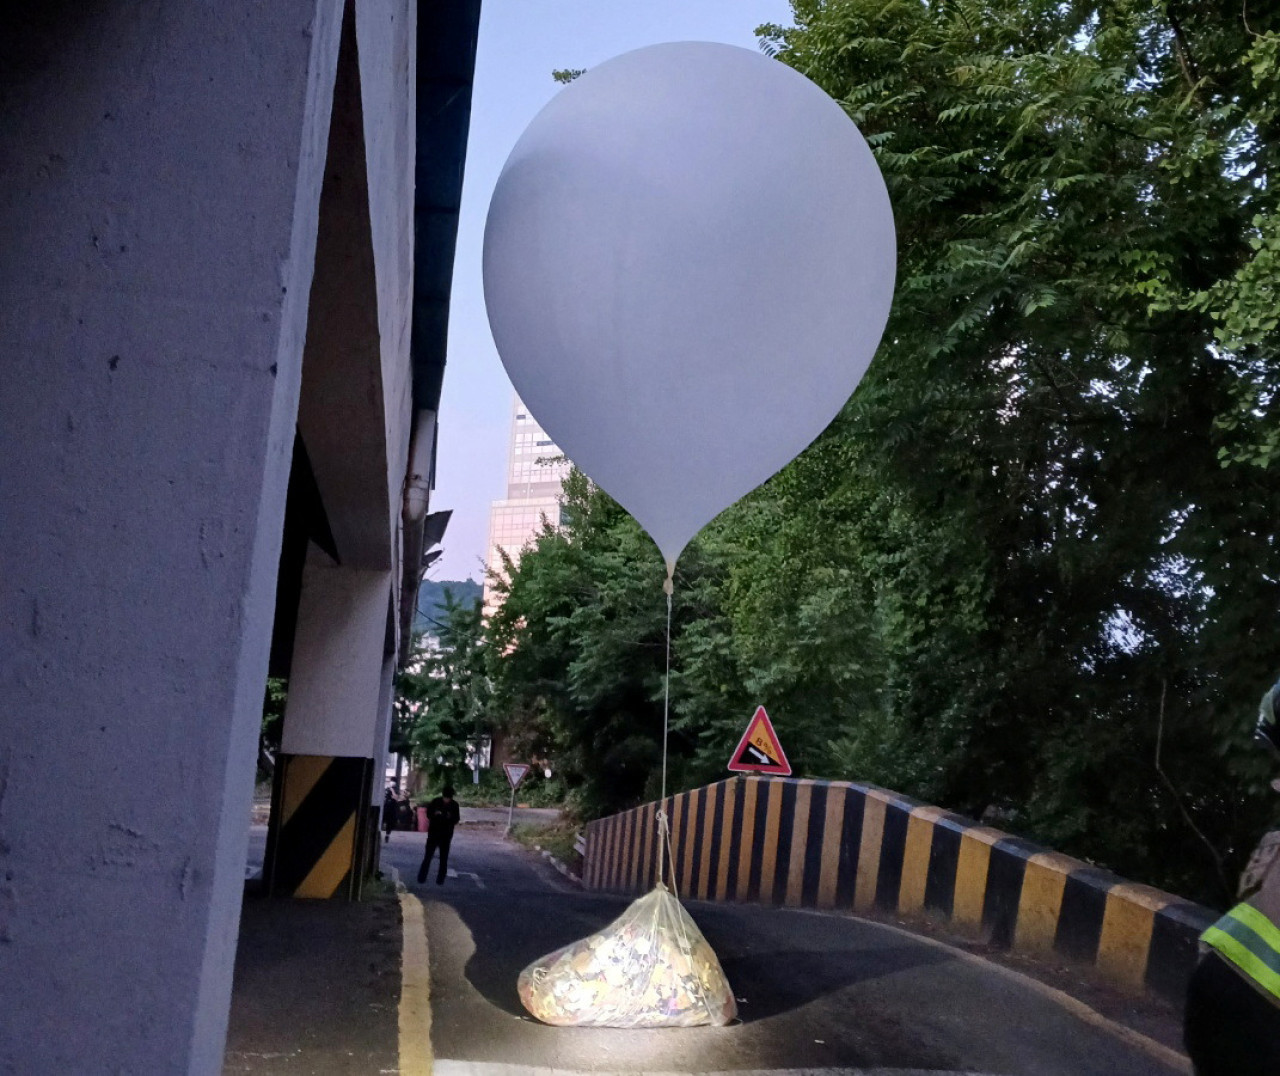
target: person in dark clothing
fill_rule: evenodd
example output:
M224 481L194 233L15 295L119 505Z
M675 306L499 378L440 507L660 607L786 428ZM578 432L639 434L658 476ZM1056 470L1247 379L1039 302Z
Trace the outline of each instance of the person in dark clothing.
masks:
M386 787L384 794L384 801L382 811L382 823L384 831L384 843L389 841L390 832L398 825L398 810L399 804L391 787Z
M430 801L427 806L428 834L422 863L419 869L417 879L420 884L425 882L432 856L438 851L439 857L436 885L443 884L446 877L449 852L454 829L460 820L460 808L453 798L454 790L449 784L442 789L442 795Z

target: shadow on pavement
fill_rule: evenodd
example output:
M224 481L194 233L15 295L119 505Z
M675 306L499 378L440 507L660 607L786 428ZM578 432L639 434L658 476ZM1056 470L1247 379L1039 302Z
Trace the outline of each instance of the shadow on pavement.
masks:
M746 1024L784 1014L854 985L918 967L934 965L955 959L939 949L917 945L887 943L864 946L830 943L830 926L815 916L770 916L772 937L753 937L746 923L757 924L762 909L728 905L712 909L694 908L693 915L719 958L740 1005L739 1016ZM468 894L466 899L449 901L472 934L476 950L466 964L465 975L474 988L490 1003L515 1017L529 1018L516 992L516 978L525 966L548 953L603 928L631 902L625 898L560 894L550 901L511 902L480 894Z
M920 947L903 946L834 953L809 950L787 950L730 957L721 952L722 967L739 998L746 997L746 1003L739 1006L740 1019L748 1023L781 1015L854 985L915 967L932 965L949 959L945 954L922 952Z

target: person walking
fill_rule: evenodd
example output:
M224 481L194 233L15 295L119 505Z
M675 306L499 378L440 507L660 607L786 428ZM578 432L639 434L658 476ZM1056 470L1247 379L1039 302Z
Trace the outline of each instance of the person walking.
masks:
M382 823L384 831L384 843L389 842L390 833L398 824L398 816L399 803L392 788L388 786L384 792L384 799L382 811Z
M445 882L450 847L454 829L460 820L460 809L454 798L454 788L450 785L445 785L440 796L430 801L427 806L428 833L423 860L416 879L420 885L425 882L432 856L438 852L439 856L436 884L441 885Z
M1185 1011L1184 1040L1198 1076L1276 1076L1280 1071L1280 826L1268 832L1255 850L1239 882L1239 902L1201 936L1202 954L1189 982ZM1280 681L1264 697L1254 737L1280 762ZM1272 788L1280 792L1280 777L1272 782Z

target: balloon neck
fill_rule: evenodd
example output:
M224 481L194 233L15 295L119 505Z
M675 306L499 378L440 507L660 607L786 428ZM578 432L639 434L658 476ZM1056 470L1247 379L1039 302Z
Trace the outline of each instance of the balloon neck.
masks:
M674 564L671 560L666 563L667 570L667 574L663 584L663 591L669 597L673 594L674 586L673 578L674 570Z

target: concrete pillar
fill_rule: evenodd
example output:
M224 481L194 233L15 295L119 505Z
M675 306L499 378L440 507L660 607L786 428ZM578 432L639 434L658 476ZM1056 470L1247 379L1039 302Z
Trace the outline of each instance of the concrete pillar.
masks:
M395 631L388 631L391 653L384 655L378 707L378 720L373 748L374 756L374 768L370 791L370 801L368 814L369 852L365 864L366 874L370 875L379 869L381 843L379 839L386 782L385 772L389 755L389 743L393 717L394 679L396 664Z
M380 720L389 603L393 585L392 571L341 567L314 547L304 571L282 736L280 775L275 796L264 875L271 895L326 898L358 896L374 769L384 765L385 747L374 748Z
M337 0L225 0L214 5L107 0L91 4L14 4L0 14L0 374L0 846L0 1072L220 1072L242 889L247 826L287 481L295 423L342 6Z
M379 742L385 657L395 649L400 503L408 451L411 406L409 376L410 229L413 128L413 9L405 3L366 2L348 7L339 52L297 422L336 548L337 562L313 549L304 573L264 876L269 893L279 896L355 897L366 872L368 843L377 830L369 805L387 746Z
M393 716L394 688L394 677L396 665L396 656L394 650L391 654L384 657L378 708L378 721L373 748L375 761L377 765L377 777L376 786L372 792L370 804L380 810L383 802L386 784L385 775Z

